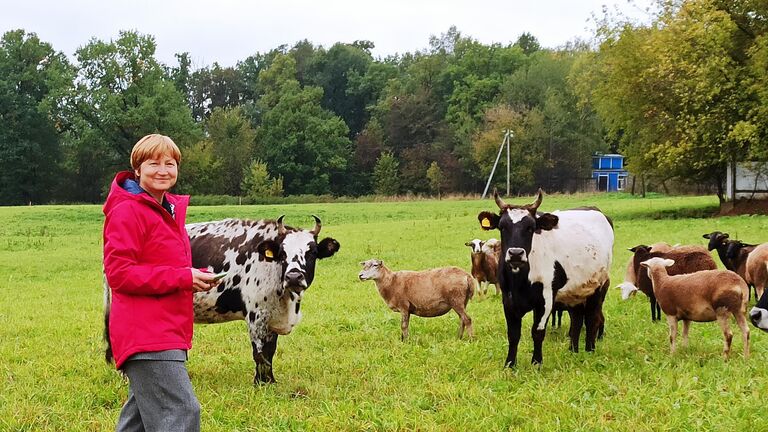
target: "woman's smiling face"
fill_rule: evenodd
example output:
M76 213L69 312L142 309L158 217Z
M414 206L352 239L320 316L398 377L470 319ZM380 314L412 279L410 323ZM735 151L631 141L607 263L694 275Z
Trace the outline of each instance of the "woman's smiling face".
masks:
M135 172L139 180L139 185L159 202L161 202L163 194L176 184L178 173L178 165L175 159L169 154L156 155L149 159L145 160Z

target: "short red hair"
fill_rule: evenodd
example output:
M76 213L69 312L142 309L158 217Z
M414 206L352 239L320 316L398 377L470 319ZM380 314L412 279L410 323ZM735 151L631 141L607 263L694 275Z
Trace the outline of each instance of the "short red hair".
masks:
M138 170L142 163L147 160L165 154L169 155L175 159L177 164L180 164L181 153L178 147L170 137L159 134L151 134L143 137L135 144L132 150L130 159L132 168Z

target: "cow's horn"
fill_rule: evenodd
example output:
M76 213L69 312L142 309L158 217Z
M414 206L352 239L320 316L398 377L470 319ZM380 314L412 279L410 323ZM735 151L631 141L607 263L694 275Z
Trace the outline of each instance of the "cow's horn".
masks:
M283 223L283 219L285 215L281 215L278 219L277 221L278 225L278 235L284 235L286 232L286 230Z
M507 206L507 205L500 197L496 189L494 187L494 198L497 205L501 210L504 210Z
M311 233L315 236L319 235L322 225L320 218L315 215L312 215L315 221L315 227L309 232Z
M541 205L543 196L543 192L541 188L539 188L537 193L537 197L535 201L530 205L529 206L532 210L536 210Z

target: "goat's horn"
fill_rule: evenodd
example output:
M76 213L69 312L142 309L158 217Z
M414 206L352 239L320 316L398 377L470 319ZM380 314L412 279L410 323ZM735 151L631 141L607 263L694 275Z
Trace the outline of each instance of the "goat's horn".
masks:
M322 225L320 218L315 215L312 215L315 221L315 227L309 232L311 233L315 236L319 235Z
M286 231L285 227L283 223L283 219L285 215L281 215L278 219L277 221L278 225L278 235L285 235Z
M494 198L497 205L501 210L505 209L507 206L507 205L500 197L496 189L494 187Z
M537 197L535 201L530 205L528 206L533 210L537 210L540 205L541 205L543 196L543 192L541 188L539 188L537 193Z

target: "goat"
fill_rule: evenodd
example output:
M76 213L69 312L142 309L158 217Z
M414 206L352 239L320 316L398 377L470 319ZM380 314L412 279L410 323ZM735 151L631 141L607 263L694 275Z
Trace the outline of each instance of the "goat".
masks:
M452 309L460 316L458 336L461 340L466 328L470 338L474 337L472 321L466 312L466 307L474 292L475 282L471 275L457 267L446 267L420 271L401 271L393 272L384 265L383 261L374 259L359 263L364 267L358 276L361 281L373 279L381 296L392 311L401 312L401 335L403 342L408 338L410 313L422 317L435 317L443 315Z
M733 315L737 324L741 330L744 346L744 357L749 358L749 330L745 316L748 288L744 280L731 270L706 270L693 273L677 275L668 275L667 269L676 263L672 260L659 257L654 257L641 263L641 267L647 268L656 298L667 318L670 336L670 352L675 354L678 320L683 320L683 345L688 346L688 332L691 321L704 322L718 321L723 332L724 342L723 356L727 359L730 353L733 334L728 323L728 316Z
M640 271L640 263L654 257L670 258L676 262L675 266L669 269L669 274L674 275L695 272L701 270L713 270L718 267L707 250L701 246L693 245L679 245L672 247L665 243L657 243L651 246L639 245L629 249L634 253L628 265L625 281L618 286L622 291L622 298L626 300L639 290L648 296L650 303L652 321L661 320L661 309L655 298L651 282L646 272Z
M744 243L738 240L729 239L729 234L718 231L713 231L712 233L704 234L702 237L709 240L708 247L708 251L717 250L718 255L725 268L735 272L747 282L748 286L754 286L747 276L747 260L750 253L755 249L756 245ZM760 298L756 290L756 300ZM751 298L751 290L748 297Z
M498 282L497 270L501 247L501 243L495 239L490 239L484 242L478 239L474 239L464 244L472 249L471 254L471 262L472 264L471 273L473 277L477 282L477 289L478 295L485 296L487 293L489 283L495 286L497 296L501 291Z

